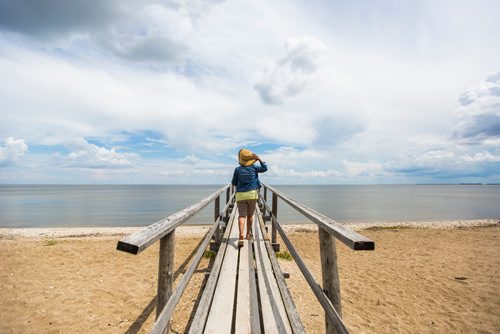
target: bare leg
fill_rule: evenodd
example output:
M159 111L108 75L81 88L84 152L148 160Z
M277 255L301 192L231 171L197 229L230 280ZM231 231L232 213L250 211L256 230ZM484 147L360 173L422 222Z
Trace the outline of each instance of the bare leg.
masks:
M244 245L243 240L243 235L245 220L246 217L243 216L238 218L239 228L239 234L238 247L242 247Z
M238 221L239 223L239 233L240 237L244 235L243 233L244 231L245 220L246 218L244 215L243 217L239 217Z
M254 216L255 215L253 215L245 217L247 218L247 238L249 238L249 237L252 233L252 227Z

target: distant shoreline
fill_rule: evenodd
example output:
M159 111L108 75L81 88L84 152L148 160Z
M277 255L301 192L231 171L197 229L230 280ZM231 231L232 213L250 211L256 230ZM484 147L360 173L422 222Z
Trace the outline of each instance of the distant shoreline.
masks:
M112 238L131 234L145 228L146 227L57 227L55 228L0 228L0 238L14 239L19 238ZM477 227L496 226L500 224L500 219L475 219L473 220L424 221L388 222L352 223L345 223L341 225L354 230L359 231L370 229L396 229L400 228L431 229L447 229ZM176 228L176 234L183 237L187 237L191 236L196 237L202 236L209 230L211 225L184 225ZM317 226L313 223L305 224L282 224L284 230L288 232L304 232L317 230Z

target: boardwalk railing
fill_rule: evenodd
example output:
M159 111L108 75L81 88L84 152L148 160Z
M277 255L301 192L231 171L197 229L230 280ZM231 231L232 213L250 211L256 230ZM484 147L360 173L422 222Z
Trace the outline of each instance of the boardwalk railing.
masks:
M355 250L374 250L375 244L372 240L368 239L360 234L344 227L330 218L306 206L274 188L264 184L263 187L263 196L260 196L260 208L263 212L264 218L272 222L271 242L275 249L279 249L277 242L277 231L283 241L325 312L326 317L326 333L348 333L347 329L341 318L341 306L340 285L338 272L335 239L336 238L352 249ZM287 236L277 219L278 199L279 198L317 225L319 236L323 284L323 288L317 283ZM268 191L272 192L272 199L271 206L267 203L268 195Z
M277 240L277 232L295 261L298 267L325 311L326 329L327 333L348 333L341 317L340 289L335 244L335 237L354 250L374 250L374 242L355 232L342 226L333 220L293 199L272 187L264 185L253 224L254 237L246 242L242 252L237 246L238 232L238 220L237 209L234 205L234 197L233 188L227 185L202 200L119 241L116 249L134 254L138 254L160 240L157 305L156 320L151 333L163 333L168 326L172 314L211 240L214 239L221 246L218 252L192 324L189 333L219 333L221 328L227 328L222 332L247 332L242 328L250 328L248 332L255 333L267 332L290 333L306 333L285 282L284 277L274 253L279 247ZM282 228L277 218L278 198L286 203L318 225L323 281L322 287L317 283ZM175 229L211 203L215 202L214 213L214 223L201 242L193 259L174 292L172 291L174 272L174 245ZM220 196L226 191L226 206L221 210L220 205ZM271 222L271 238L267 233L266 220ZM267 202L268 192L272 193L271 206ZM222 223L228 223L224 232ZM257 289L259 297L255 295Z
M175 307L180 299L187 285L200 261L212 237L216 240L220 240L220 223L226 219L234 196L231 186L226 185L209 196L183 210L176 213L149 226L119 241L116 249L134 254L138 254L146 249L157 241L160 240L159 260L158 283L157 294L156 321L152 332L157 333L162 333L167 326ZM187 221L211 203L215 201L214 210L214 218L215 222L202 241L194 258L174 293L172 293L174 270L174 247L175 229L179 226ZM220 211L220 196L226 191L226 206Z

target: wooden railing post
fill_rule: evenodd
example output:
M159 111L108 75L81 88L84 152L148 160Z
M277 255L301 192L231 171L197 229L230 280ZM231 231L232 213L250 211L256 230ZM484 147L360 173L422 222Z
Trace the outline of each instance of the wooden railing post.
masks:
M319 227L318 230L320 246L321 261L323 282L323 291L329 299L340 317L342 317L341 310L341 305L340 286L337 262L335 240L334 236L327 232L323 228ZM326 325L326 333L337 333L331 320L327 317L325 317Z
M217 221L219 217L220 213L220 196L219 196L215 199L214 212L214 221ZM217 226L214 237L215 241L215 242L219 244L221 242L220 223L221 222L217 222Z
M263 198L264 204L262 208L262 214L265 218L266 214L266 207L265 203L267 203L267 188L268 187L264 186L263 193Z
M273 248L276 252L279 252L279 245L276 241L277 234L276 231L275 220L272 220L272 224L271 241ZM272 216L273 214L275 218L277 218L278 202L278 197L273 191L272 200Z
M174 273L174 260L175 238L175 229L160 239L159 261L158 280L157 299L156 318L158 318L161 312L168 301L172 294Z

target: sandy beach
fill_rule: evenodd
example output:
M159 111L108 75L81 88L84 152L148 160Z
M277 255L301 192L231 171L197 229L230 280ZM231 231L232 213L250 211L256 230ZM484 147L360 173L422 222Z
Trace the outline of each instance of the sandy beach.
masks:
M475 221L381 223L351 226L376 242L376 251L355 252L337 242L341 287L343 319L352 333L500 333L500 272L500 223L496 220L473 220ZM140 228L62 228L58 229L0 229L0 250L2 254L0 276L0 333L148 333L155 318L155 304L158 249L157 245L136 256L115 250L117 241ZM287 282L308 333L324 333L324 316L322 310L294 262L280 259L280 264L284 272L291 273ZM315 225L288 225L285 230L319 283L321 279L318 238ZM172 333L184 333L204 280L209 271L209 259L204 258L176 310L171 324ZM209 226L184 226L176 231L176 276L178 281L186 267L192 253Z

